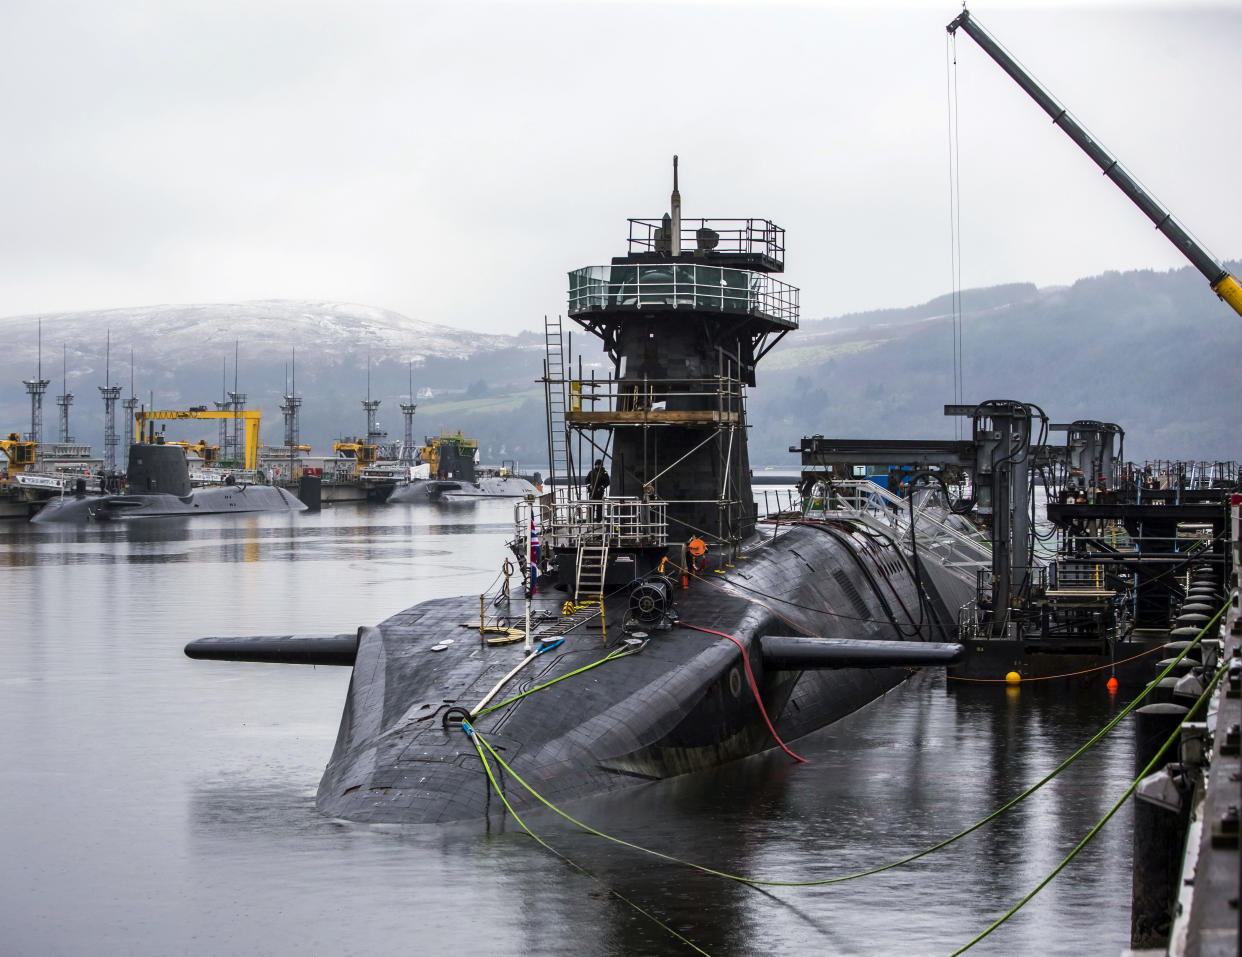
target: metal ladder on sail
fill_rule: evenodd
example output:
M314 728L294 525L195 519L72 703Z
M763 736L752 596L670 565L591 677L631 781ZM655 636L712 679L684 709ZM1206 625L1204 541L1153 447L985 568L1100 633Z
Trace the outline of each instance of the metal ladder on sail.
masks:
M604 576L609 548L609 537L605 531L598 536L585 536L578 542L577 563L574 598L575 604L595 603L602 607L603 599Z
M560 316L552 317L545 316L545 339L546 353L544 382L546 393L548 440L550 459L549 485L553 487L556 479L564 482L572 497L573 484L568 433L566 424L567 384L565 372L564 343Z

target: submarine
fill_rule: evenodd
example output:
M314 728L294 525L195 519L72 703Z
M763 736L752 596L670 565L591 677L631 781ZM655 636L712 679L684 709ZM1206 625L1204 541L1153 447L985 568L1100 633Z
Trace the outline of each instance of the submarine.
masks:
M612 477L608 496L594 501L573 485L517 502L505 559L523 575L521 590L429 600L350 634L199 638L184 648L190 658L342 665L353 669L335 748L317 789L316 809L330 817L365 823L426 824L482 820L503 811L495 786L517 812L538 805L531 791L484 765L475 735L503 757L507 771L553 804L615 792L783 747L830 724L894 688L918 667L943 665L957 659L956 611L974 596L974 575L952 560L953 536L929 517L946 505L929 492L920 503L866 505L823 479L811 483L802 509L761 521L751 488L745 401L763 355L798 326L798 289L783 281L784 230L767 220L682 220L675 159L671 210L659 218L632 220L626 254L569 273L568 318L601 342L613 368L611 378L581 380L566 376L558 318L546 372L552 477L575 475L574 439L582 461L606 460Z
M307 507L288 491L274 486L235 484L196 488L192 485L184 449L179 445L156 442L138 442L130 444L127 469L128 493L103 495L73 494L51 501L31 518L35 524L75 523L263 511L302 511Z
M538 474L534 484L528 478L503 469L477 468L475 461L478 449L478 442L459 433L455 435L444 434L436 438L429 438L420 452L422 462L428 466L432 477L414 478L393 490L387 501L396 504L439 502L451 504L498 498L521 498L537 492Z

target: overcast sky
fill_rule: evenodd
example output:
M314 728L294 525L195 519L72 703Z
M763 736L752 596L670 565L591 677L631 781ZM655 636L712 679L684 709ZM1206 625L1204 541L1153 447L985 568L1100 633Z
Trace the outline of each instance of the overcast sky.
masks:
M565 272L623 252L627 217L657 217L667 208L673 153L680 154L684 216L769 218L787 229L787 279L802 288L803 319L921 302L951 289L948 98L951 76L944 25L961 9L958 2L750 3L589 3L234 2L1 0L0 316L144 305L278 298L354 301L473 330L540 329L544 313L565 310ZM1022 4L981 0L971 11L1219 258L1242 257L1242 177L1238 177L1242 7L1237 4ZM961 274L964 287L1019 281L1058 284L1111 269L1182 267L1178 253L968 37L958 34L955 79L960 120Z

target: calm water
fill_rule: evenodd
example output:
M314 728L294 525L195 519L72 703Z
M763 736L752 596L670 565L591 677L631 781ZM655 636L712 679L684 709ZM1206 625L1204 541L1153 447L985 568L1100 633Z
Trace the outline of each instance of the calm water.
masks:
M833 887L760 892L617 848L543 815L528 821L544 839L595 876L590 878L535 844L516 827L380 828L331 822L315 813L312 798L333 743L349 676L347 669L189 661L183 643L203 635L350 631L431 596L477 593L494 581L512 525L511 504L448 510L430 506L336 507L318 514L169 520L51 532L22 524L0 525L0 606L5 610L0 693L0 952L13 955L316 954L691 954L692 950L608 892L611 888L660 918L709 954L948 954L964 944L1042 879L1103 813L1130 780L1130 724L1026 804L950 849L887 874ZM797 743L806 765L794 766L778 751L704 775L641 787L628 795L574 805L574 815L620 837L732 873L789 881L832 876L870 868L923 848L978 820L1054 767L1124 704L1100 691L1050 687L946 689L943 676L921 675L851 719ZM1119 953L1129 942L1129 809L1026 909L970 953Z

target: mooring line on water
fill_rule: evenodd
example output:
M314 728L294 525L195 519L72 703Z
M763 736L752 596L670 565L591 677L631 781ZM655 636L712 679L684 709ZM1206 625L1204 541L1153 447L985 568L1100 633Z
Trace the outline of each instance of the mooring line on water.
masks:
M1079 671L1057 675L1028 677L1023 677L1020 682L1024 684L1036 681L1042 681L1079 676L1114 667L1118 665L1130 662L1168 647L1173 642L1166 642L1127 658ZM962 681L976 683L1009 683L1007 678L993 679L946 675L947 680Z
M1176 727L1153 757L1116 802L1067 855L1037 886L995 921L954 953L950 957L958 957L988 936L1013 916L1066 868L1069 864L1128 800L1144 778L1150 774L1167 749L1173 746L1179 739L1183 724L1192 717L1209 698L1220 679L1228 671L1228 665L1219 668L1195 703L1179 721Z
M1173 659L1159 675L1103 728L1040 780L971 826L930 847L895 861L864 871L838 877L805 881L777 881L734 875L635 844L605 833L578 820L545 798L505 762L476 729L471 728L470 737L476 748L485 747L499 766L545 807L586 832L621 846L711 875L739 883L761 887L817 887L849 882L889 871L924 858L955 843L982 828L1035 793L1064 771L1101 740L1142 703L1159 682L1171 672L1229 607L1227 602L1177 657Z
M484 767L489 783L508 811L527 834L545 849L582 874L590 878L606 891L629 906L673 937L685 944L699 954L710 957L708 953L656 916L606 883L598 876L549 844L529 827L511 805L496 779L491 767L479 744L477 733L467 721L463 720L461 726L474 745ZM487 744L487 750L497 757L495 751Z

